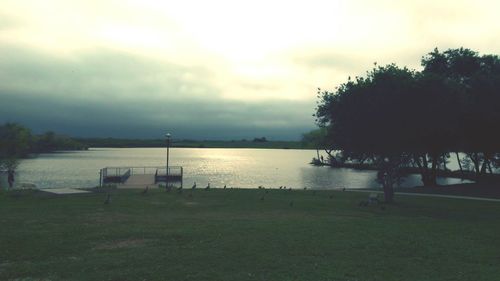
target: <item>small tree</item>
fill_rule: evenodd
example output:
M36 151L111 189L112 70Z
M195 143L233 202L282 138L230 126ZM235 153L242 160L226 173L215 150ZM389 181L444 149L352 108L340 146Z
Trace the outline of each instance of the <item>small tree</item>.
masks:
M326 145L326 132L325 128L318 128L320 129L313 130L309 132L302 135L302 143L307 146L314 147L316 150L317 154L317 158L313 158L313 163L318 164L323 164L320 158L319 150L321 149L325 149Z
M377 175L377 182L382 185L384 192L384 199L386 203L392 203L394 200L394 185L399 185L403 180L401 171L401 167L407 163L409 158L405 155L393 154L395 155L383 155L375 156L377 168L378 168Z
M12 123L6 123L0 127L0 169L8 170L14 172L18 165L19 161L18 159L28 154L30 149L31 143L31 135L30 130L18 124Z

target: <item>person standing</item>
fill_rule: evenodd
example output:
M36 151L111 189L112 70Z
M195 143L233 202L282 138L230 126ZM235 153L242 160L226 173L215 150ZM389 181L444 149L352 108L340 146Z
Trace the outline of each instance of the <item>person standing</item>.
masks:
M9 188L12 188L13 186L13 184L15 180L14 176L15 176L14 170L10 169L8 171L8 180Z

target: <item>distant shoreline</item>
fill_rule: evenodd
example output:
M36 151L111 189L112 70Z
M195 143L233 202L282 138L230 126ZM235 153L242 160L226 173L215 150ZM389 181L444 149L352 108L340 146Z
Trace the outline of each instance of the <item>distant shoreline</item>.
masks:
M263 141L241 140L226 141L214 140L206 140L202 141L190 140L172 140L169 147L182 148L250 148L273 149L315 149L312 145L297 141ZM140 139L125 139L103 138L75 138L75 140L90 148L143 148L166 147L166 141L159 139L148 140Z

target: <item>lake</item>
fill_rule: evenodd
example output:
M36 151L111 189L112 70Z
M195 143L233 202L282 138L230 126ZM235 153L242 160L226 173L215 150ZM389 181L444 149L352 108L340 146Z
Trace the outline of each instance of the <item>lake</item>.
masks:
M196 148L170 148L170 166L184 166L184 186L189 187L196 181L199 187L204 187L209 181L212 187L220 187L224 185L242 188L256 188L260 185L275 188L281 186L295 188L330 189L342 187L351 188L374 188L379 186L375 181L375 172L340 168L316 167L308 164L316 154L316 150L254 149L218 149ZM91 187L99 185L99 169L108 166L161 166L166 164L166 148L93 148L86 151L77 151L42 154L35 158L22 160L17 170L16 180L18 184L24 182L34 183L40 188L63 187ZM412 175L406 179L402 185L408 187L421 185L420 176ZM448 179L440 178L438 183L445 184L460 183L460 179ZM4 177L1 186L7 185Z

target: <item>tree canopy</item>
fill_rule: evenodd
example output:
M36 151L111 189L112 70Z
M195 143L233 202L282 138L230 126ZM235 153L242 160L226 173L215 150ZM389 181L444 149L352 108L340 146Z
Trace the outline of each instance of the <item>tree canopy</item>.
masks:
M0 125L0 169L15 169L17 165L17 160L26 156L31 153L36 153L49 152L57 150L79 150L87 148L84 145L68 137L55 134L56 133L50 131L40 135L33 135L30 129L16 123L5 123L4 125Z
M29 153L31 145L31 140L32 136L30 130L18 124L12 123L7 123L0 127L0 169L14 169L17 165L17 159L25 156Z
M334 91L318 91L319 100L316 112L317 124L326 130L327 142L331 148L355 155L364 155L369 154L380 159L398 159L398 165L411 165L420 168L424 185L434 185L436 181L436 169L444 154L457 151L481 153L484 163L492 161L500 150L500 61L496 55L480 55L472 50L461 48L440 52L436 49L422 58L423 71L412 70L393 64L375 67L367 73L366 77L357 77L339 85ZM384 163L383 167L393 167Z

